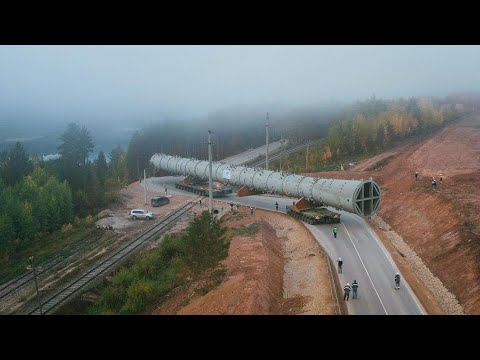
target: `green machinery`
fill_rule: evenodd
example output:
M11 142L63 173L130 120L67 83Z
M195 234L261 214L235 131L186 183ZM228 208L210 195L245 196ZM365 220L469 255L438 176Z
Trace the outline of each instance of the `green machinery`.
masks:
M287 211L287 214L295 218L313 225L322 224L340 223L340 214L329 210L323 206L316 206L310 202L307 201L302 197L296 204L286 207Z
M188 177L184 180L176 183L175 186L178 190L179 189L186 191L191 192L198 195L207 196L209 195L208 182L203 181L197 178ZM212 188L213 186L213 195L212 193L213 198L217 198L222 197L226 194L232 193L232 187L227 187L218 182L214 182Z

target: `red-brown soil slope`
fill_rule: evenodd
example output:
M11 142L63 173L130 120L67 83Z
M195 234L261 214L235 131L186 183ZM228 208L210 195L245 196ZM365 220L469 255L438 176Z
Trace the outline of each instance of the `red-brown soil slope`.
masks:
M368 170L376 162L369 159L369 167L359 164L350 170L315 174L315 176L356 179L373 177L380 185L383 193L383 201L379 214L404 240L421 258L433 274L439 278L451 293L455 295L467 314L480 314L480 219L480 114L476 114L446 128L424 141L416 141L388 152L395 153L389 162L378 170ZM431 177L437 180L437 191L431 191ZM419 171L419 180L415 181L414 172ZM386 156L379 154L378 161Z

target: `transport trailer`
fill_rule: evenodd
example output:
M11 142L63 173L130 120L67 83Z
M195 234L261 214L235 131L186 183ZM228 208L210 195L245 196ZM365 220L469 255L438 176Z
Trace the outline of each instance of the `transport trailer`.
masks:
M313 225L321 224L340 223L340 214L335 212L331 211L324 207L317 207L303 210L299 210L292 206L286 206L287 214L295 218Z
M209 196L208 183L195 181L190 184L187 184L183 182L177 182L175 185L176 188L179 189L203 196ZM232 188L223 185L217 182L214 182L212 188L213 188L212 197L217 198L225 196L225 195L233 192Z

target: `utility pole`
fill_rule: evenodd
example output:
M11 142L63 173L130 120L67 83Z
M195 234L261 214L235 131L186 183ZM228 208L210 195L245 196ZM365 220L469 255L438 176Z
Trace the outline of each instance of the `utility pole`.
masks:
M146 169L144 169L144 191L145 201L145 205L147 205L147 194L146 179Z
M306 156L306 171L308 171L308 165L309 149L309 145L307 145Z
M267 111L266 119L266 123L265 127L266 129L266 170L270 169L269 168L269 157L268 159L269 151L269 114Z
M208 148L209 168L209 213L212 214L213 206L212 202L213 200L212 176L212 147L211 149L212 144L211 137L212 131L208 130Z
M280 171L282 171L282 165L283 149L283 136L280 141L281 150L280 155Z
M36 269L34 265L34 257L32 256L28 259L30 259L32 269L33 269L35 284L37 297L39 309L40 309L40 315L43 315L42 305L41 302L40 295L38 287L38 283Z
M141 179L140 178L139 167L139 155L137 151L137 178Z

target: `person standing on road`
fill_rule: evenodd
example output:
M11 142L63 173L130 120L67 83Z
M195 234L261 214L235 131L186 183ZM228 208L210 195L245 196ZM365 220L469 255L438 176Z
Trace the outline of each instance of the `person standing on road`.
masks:
M334 239L335 238L337 237L337 229L335 225L333 228Z
M165 189L165 195L167 195L168 190L166 186Z
M233 204L234 206L233 202L230 202L230 207L232 212L233 210Z
M275 204L275 206L277 211L278 211L278 207L279 205L277 201Z
M435 178L432 178L432 190L435 191L436 189L436 184L437 186Z
M251 205L250 210L250 214L253 215L254 211L254 209Z
M240 206L239 202L237 202L236 205L237 206L237 210L239 210Z
M395 282L395 289L399 289L400 287L400 274L397 272L394 278Z
M353 291L352 295L352 299L357 299L357 294L358 284L356 280L354 280L352 284L352 291Z
M342 268L343 262L341 258L340 257L337 261L338 265L338 273L342 273Z
M344 300L346 299L348 302L349 298L349 294L352 289L352 288L348 282L344 288Z

